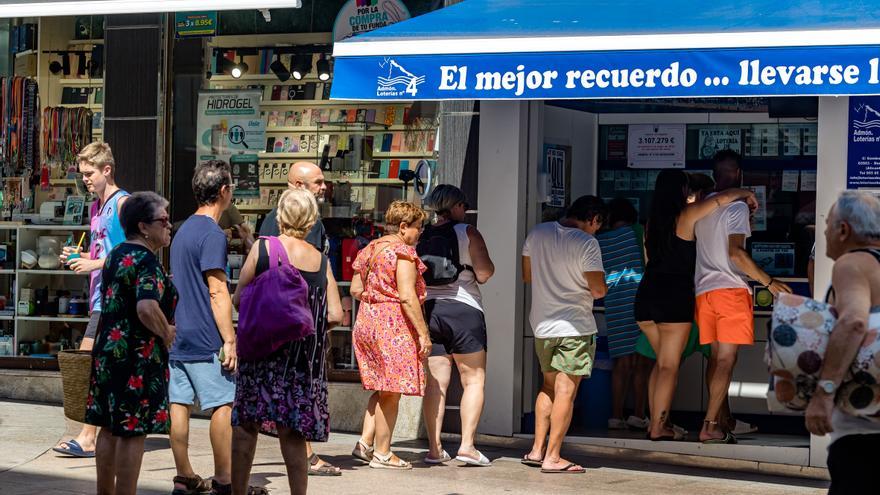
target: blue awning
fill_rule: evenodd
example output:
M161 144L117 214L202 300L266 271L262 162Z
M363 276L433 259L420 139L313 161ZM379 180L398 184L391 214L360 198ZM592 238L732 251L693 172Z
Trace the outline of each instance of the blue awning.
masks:
M719 0L711 3L680 0L574 1L466 0L458 4L340 42L334 46L335 66L332 99L377 100L624 98L880 94L880 0Z

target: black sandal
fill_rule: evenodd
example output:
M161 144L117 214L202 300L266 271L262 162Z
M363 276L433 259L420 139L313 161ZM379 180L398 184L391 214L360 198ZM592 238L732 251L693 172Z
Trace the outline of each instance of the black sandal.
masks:
M341 476L342 472L341 469L325 461L323 466L317 468L317 465L322 461L314 452L309 459L309 464L308 475L313 476Z
M212 480L212 488L210 493L213 495L231 495L232 491L232 484L219 484L216 480ZM249 486L247 495L269 495L269 491L264 487Z
M172 491L172 495L195 495L208 494L212 492L212 483L204 479L197 475L191 478L180 476L175 476L172 483L185 485L185 489L176 488Z

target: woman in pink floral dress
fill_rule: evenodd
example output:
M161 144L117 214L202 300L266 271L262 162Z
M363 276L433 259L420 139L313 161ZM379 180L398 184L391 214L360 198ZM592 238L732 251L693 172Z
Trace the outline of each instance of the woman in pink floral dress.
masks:
M354 457L370 463L370 467L388 469L412 469L410 463L403 461L390 451L391 437L395 426L400 395L424 395L426 381L424 362L431 350L431 342L421 307L426 295L426 286L421 274L427 269L417 255L414 247L420 236L426 213L411 203L394 201L385 214L388 235L374 241L359 253L353 265L354 275L350 293L361 302L353 332L354 348L364 389L375 391L368 403L362 435L353 452Z

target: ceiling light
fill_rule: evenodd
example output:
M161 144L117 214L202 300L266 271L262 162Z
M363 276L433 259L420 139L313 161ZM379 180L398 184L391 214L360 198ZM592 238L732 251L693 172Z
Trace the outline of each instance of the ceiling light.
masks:
M78 58L77 75L81 77L86 75L86 61L85 54L81 53L78 54Z
M64 53L63 55L62 53L62 67L63 75L68 77L71 73L70 59L70 55L68 53Z
M321 57L317 63L316 66L317 71L319 80L324 81L328 81L331 76L330 62L327 60L326 55L321 55Z
M312 63L312 54L297 54L292 68L291 69L291 74L295 80L301 80L310 72Z
M224 52L221 50L216 50L216 63L215 74L231 74L233 69L236 65L235 63L224 56Z
M57 75L62 72L63 68L62 64L56 60L50 63L48 69L49 67L49 71L54 75Z
M275 60L271 63L269 67L272 72L278 77L279 81L284 82L290 78L291 74L287 67L283 63L280 58L280 54L276 52Z
M249 68L247 64L243 60L243 56L239 54L239 63L232 68L231 73L232 77L236 79L240 78L243 74L247 73Z

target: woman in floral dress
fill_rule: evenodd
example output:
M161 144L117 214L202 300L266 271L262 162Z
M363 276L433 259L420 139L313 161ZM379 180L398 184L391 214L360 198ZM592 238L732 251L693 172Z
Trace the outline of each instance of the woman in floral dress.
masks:
M102 275L102 314L93 351L93 366L85 419L87 424L101 427L96 449L97 473L97 493L136 494L145 438L147 434L167 434L170 426L168 407L168 348L175 337L175 327L170 324L177 298L176 292L154 253L170 244L170 226L166 200L153 192L140 192L132 195L123 206L119 217L127 238L108 255Z
M326 257L304 239L317 220L318 208L314 194L306 190L286 190L278 202L277 217L281 234L278 238L261 239L251 251L243 267L233 302L238 306L242 291L261 274L269 269L270 249L283 249L289 261L300 273L309 287L309 303L315 325L315 334L304 339L287 343L263 359L251 361L240 360L236 381L236 393L232 416L233 431L232 450L232 495L246 494L259 431L276 433L279 439L292 494L306 494L310 466L318 463L317 455L307 456L306 441L326 442L329 434L328 390L325 361L329 330L342 320L342 307L337 285Z
M351 294L362 302L353 331L354 348L364 389L375 391L368 403L362 434L352 454L357 458L370 463L370 467L385 469L412 469L410 463L403 461L391 452L391 438L395 425L400 395L424 396L426 382L424 360L430 355L431 343L421 306L426 296L426 286L421 274L426 270L414 248L420 236L426 213L411 203L394 201L385 214L387 235L372 242L359 253L353 265L355 275L352 281Z

